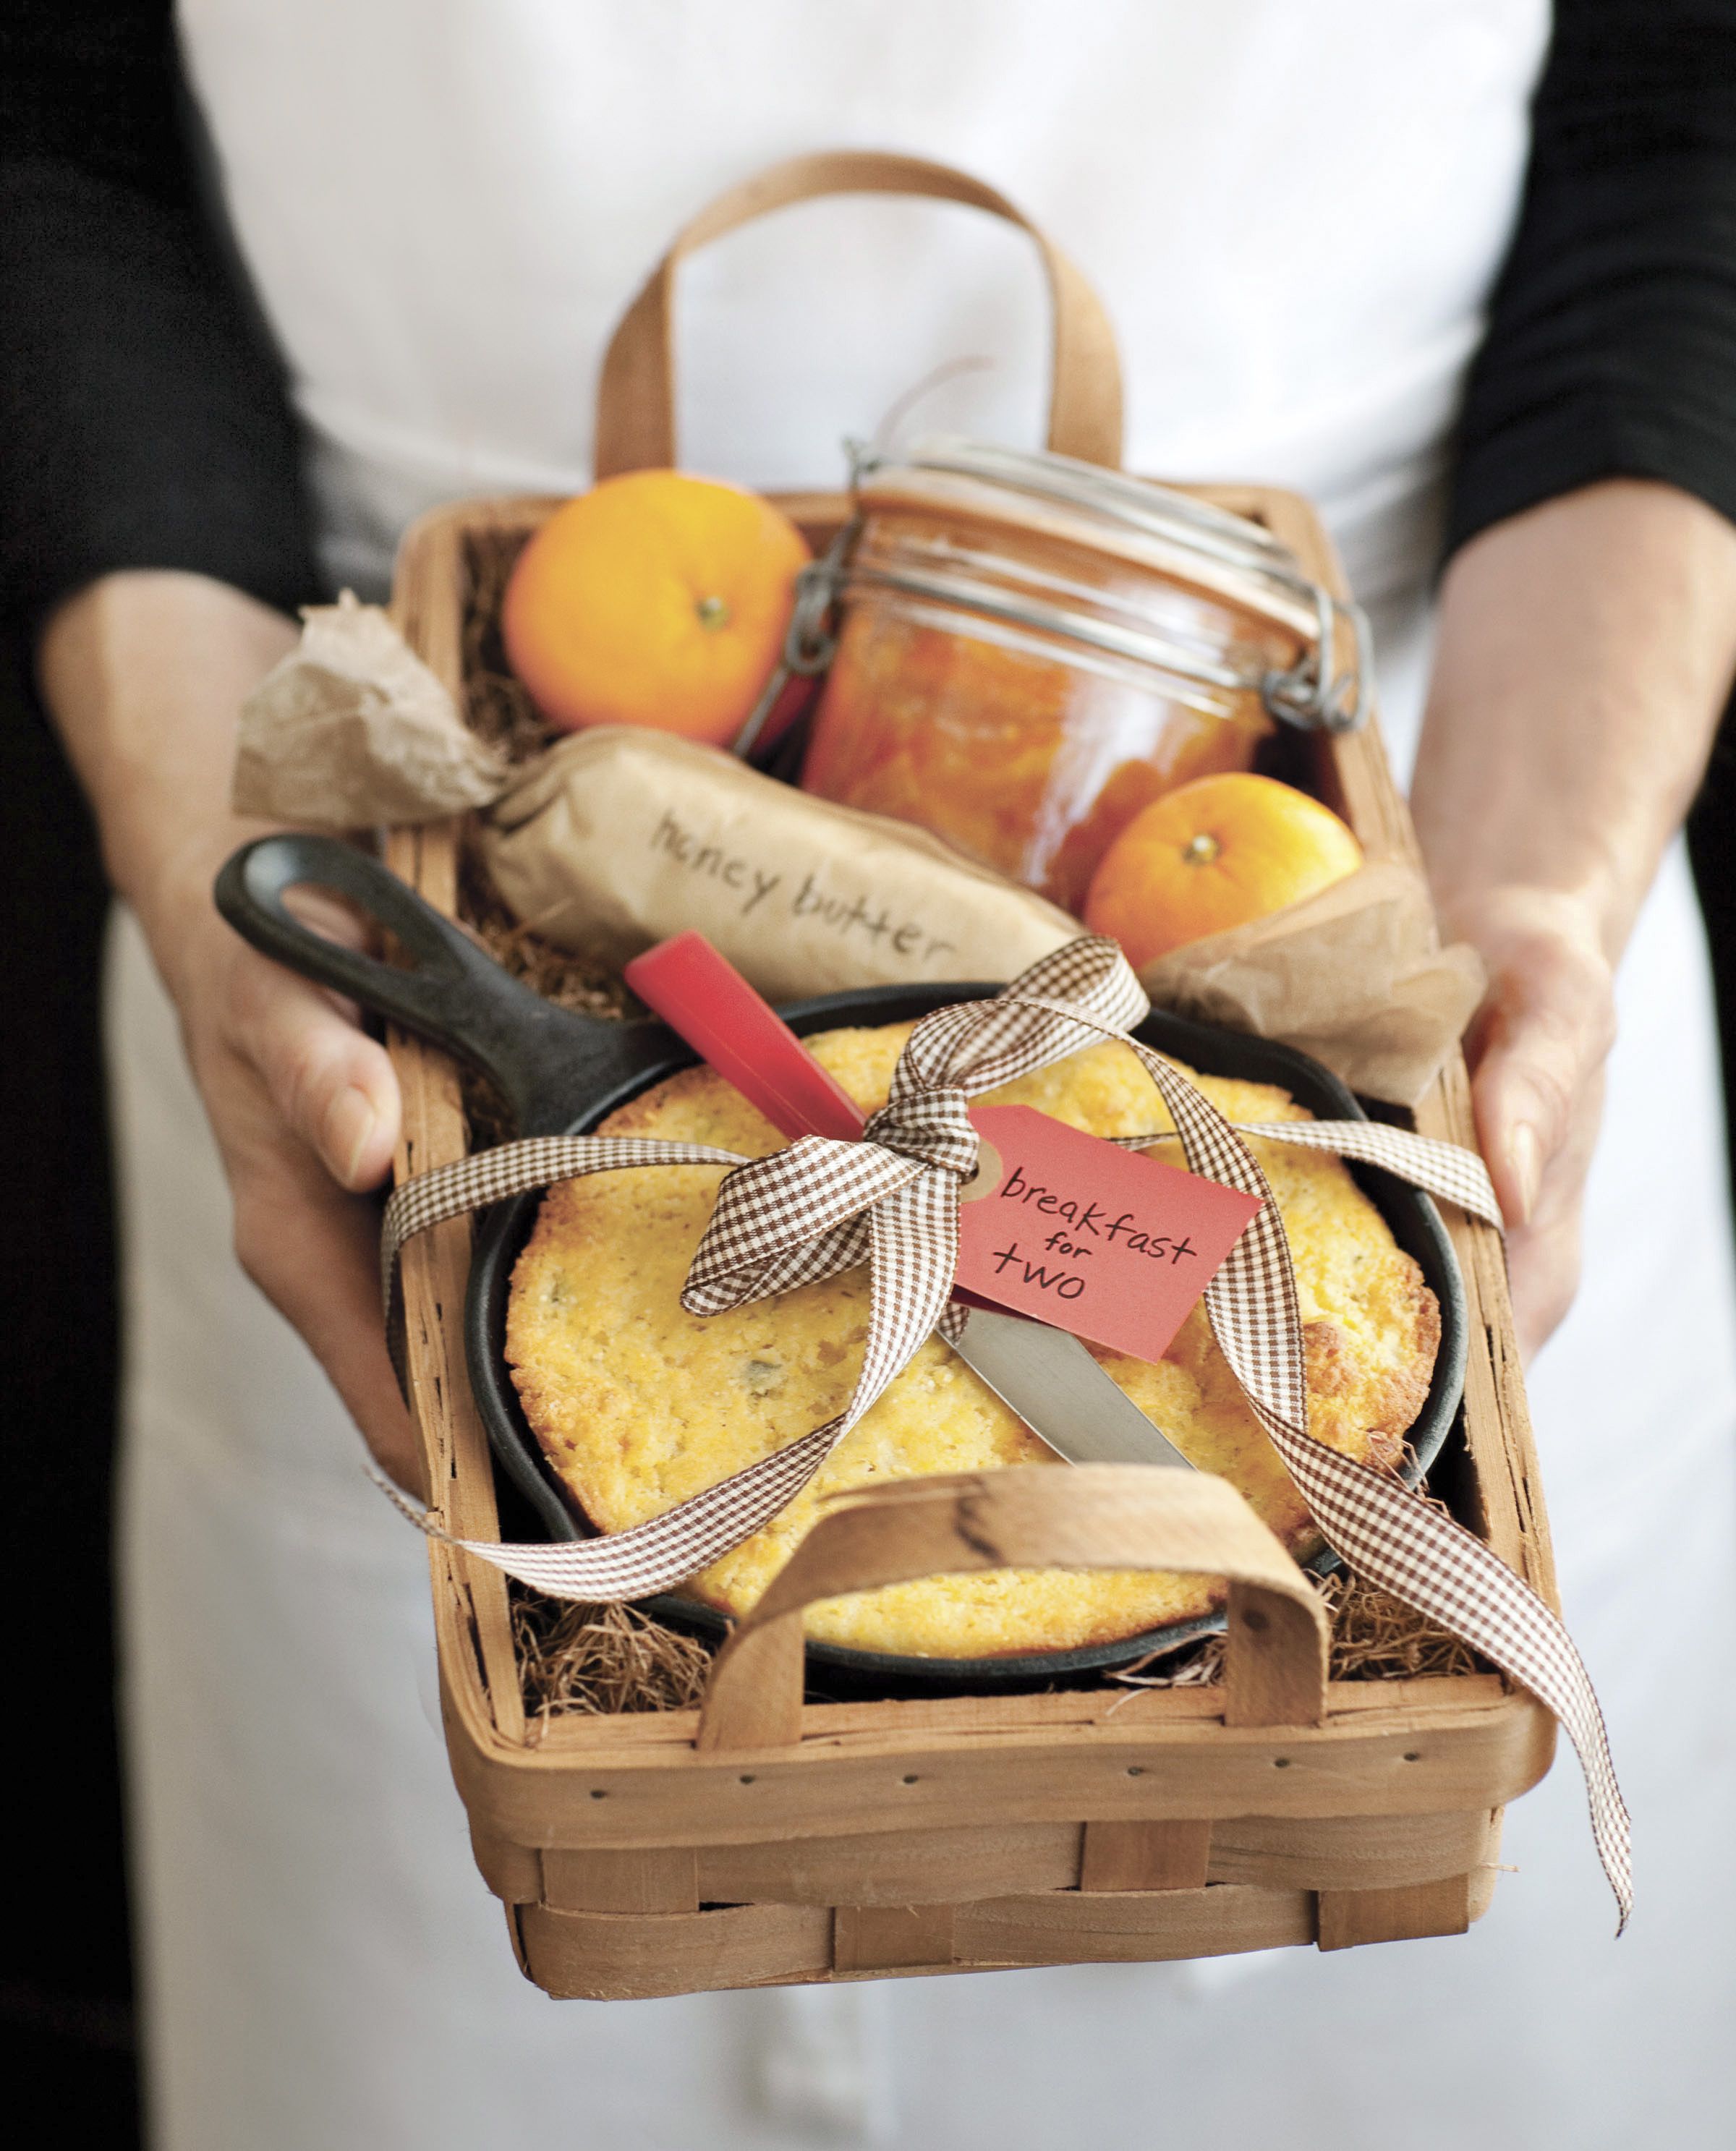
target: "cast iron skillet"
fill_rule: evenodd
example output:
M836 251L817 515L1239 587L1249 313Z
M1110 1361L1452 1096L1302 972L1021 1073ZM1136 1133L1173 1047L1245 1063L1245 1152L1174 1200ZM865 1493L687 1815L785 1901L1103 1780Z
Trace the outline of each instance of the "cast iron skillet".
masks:
M228 922L263 953L456 1054L494 1082L523 1135L587 1132L636 1095L696 1060L691 1050L658 1021L617 1022L563 1010L523 986L375 859L332 838L281 835L251 843L227 861L216 883L216 904ZM547 1463L520 1407L504 1353L510 1273L534 1225L542 1195L534 1191L495 1205L478 1220L464 1319L472 1387L498 1463L504 1536L571 1541L590 1530ZM1410 1436L1415 1484L1435 1461L1458 1415L1466 1354L1466 1308L1456 1258L1435 1206L1426 1196L1373 1167L1350 1168L1439 1300L1442 1334L1428 1398ZM858 1685L932 1691L938 1685L1046 1682L1176 1648L1223 1627L1222 1616L1210 1616L1086 1649L977 1659L919 1658L811 1642L808 1658ZM1279 1085L1318 1118L1364 1118L1360 1106L1339 1080L1299 1051L1256 1038L1155 1012L1138 1029L1141 1040L1207 1074ZM843 992L796 1003L779 1011L798 1033L911 1020L951 1002L992 996L997 984L943 983ZM395 937L403 964L389 964L324 939L291 914L283 897L298 884L330 890ZM661 1615L718 1633L723 1617L691 1601L666 1596L650 1602Z

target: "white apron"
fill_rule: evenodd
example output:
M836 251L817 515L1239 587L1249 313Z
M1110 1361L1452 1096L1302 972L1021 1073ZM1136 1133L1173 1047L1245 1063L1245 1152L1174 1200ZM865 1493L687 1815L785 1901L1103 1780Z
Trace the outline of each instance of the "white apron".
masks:
M1570 1763L1511 1812L1494 1912L1466 1939L1177 1967L1094 1967L603 2005L553 2004L520 1980L468 1848L438 1734L423 1548L361 1477L357 1440L316 1369L229 1259L227 1201L168 1015L127 922L116 932L110 1011L130 1320L124 1536L128 1683L157 2151L476 2151L495 2145L673 2151L893 2141L912 2151L1015 2151L1058 2143L1290 2140L1302 2151L1600 2151L1722 2145L1736 2083L1723 2052L1736 1982L1729 1694L1736 1364L1713 1038L1688 881L1672 857L1625 969L1609 1121L1652 1136L1606 1141L1592 1177L1587 1288L1532 1384L1569 1617L1602 1690L1637 1827L1640 1914L1617 1947ZM182 25L243 249L289 355L316 446L326 542L338 572L378 588L401 522L453 493L582 483L595 367L610 326L670 231L711 193L777 155L850 143L960 163L1009 190L1083 263L1120 324L1130 377L1130 464L1146 470L1287 480L1324 500L1384 632L1389 721L1407 737L1420 694L1429 487L1522 170L1525 103L1546 26L1535 0L637 0L631 8L545 0L195 0ZM1022 443L1039 438L1044 323L1024 242L963 210L858 201L795 210L701 256L683 284L681 433L689 465L768 484L833 483L836 447L946 359L996 354L921 416Z

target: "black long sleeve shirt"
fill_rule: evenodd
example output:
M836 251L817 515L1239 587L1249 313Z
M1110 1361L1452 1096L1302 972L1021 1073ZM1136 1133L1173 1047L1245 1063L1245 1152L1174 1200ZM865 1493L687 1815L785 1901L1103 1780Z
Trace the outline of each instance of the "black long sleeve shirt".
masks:
M209 574L286 610L320 592L296 433L281 368L204 205L195 170L168 0L10 0L0 16L0 614L29 632L58 600L102 574L125 568L169 568Z
M1521 210L1458 428L1449 549L1521 509L1603 478L1630 475L1673 483L1736 521L1736 0L1560 0L1549 58L1534 101L1533 146Z
M196 185L167 0L13 0L0 25L0 608L28 629L59 599L107 570L141 565L199 570L285 608L318 590L296 435L283 376ZM1551 52L1535 100L1533 148L1519 222L1470 382L1456 445L1449 549L1496 521L1603 477L1635 475L1675 483L1736 521L1736 0L1559 0Z

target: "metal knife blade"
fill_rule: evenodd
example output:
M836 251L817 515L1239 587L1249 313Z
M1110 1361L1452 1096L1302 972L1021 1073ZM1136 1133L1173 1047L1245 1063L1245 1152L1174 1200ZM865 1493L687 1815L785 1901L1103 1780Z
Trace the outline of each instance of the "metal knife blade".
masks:
M1146 1463L1196 1469L1117 1384L1078 1338L1019 1316L972 1306L960 1336L951 1340L953 1349L1027 1425L1060 1456L1073 1463Z

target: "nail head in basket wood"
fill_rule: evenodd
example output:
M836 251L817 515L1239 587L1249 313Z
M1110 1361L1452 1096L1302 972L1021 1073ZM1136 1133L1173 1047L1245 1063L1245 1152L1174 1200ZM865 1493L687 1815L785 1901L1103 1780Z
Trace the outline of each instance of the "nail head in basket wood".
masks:
M758 1627L783 1673L762 1728L753 1698L712 1704L711 1744L702 1748L701 1713L555 1720L533 1746L525 1731L503 1577L437 1545L430 1550L448 1749L485 1872L507 1902L514 1945L529 1976L553 1994L605 1996L1008 1965L1157 1959L1313 1942L1331 1948L1408 1934L1458 1931L1486 1905L1493 1878L1491 1816L1548 1768L1555 1728L1541 1706L1489 1674L1328 1686L1321 1705L1296 1635L1249 1624L1249 1610L1305 1619L1283 1592L1242 1602L1232 1643L1243 1674L1224 1688L799 1704L792 1617ZM1496 1552L1553 1602L1553 1572L1496 1232L1450 1215L1472 1318L1459 1506ZM412 1391L437 1513L469 1536L496 1535L492 1465L469 1397L458 1323L467 1239L462 1223L412 1243L404 1262ZM425 519L406 539L395 601L399 623L424 659L460 696L468 548L519 542L555 504L528 500L466 504ZM1409 818L1374 726L1346 738L1293 741L1306 781L1349 821L1371 858L1415 860ZM462 1154L464 1136L455 1070L402 1035L391 1041L407 1096L402 1172ZM1318 519L1300 498L1265 488L1199 488L1201 496L1266 523L1329 587L1344 587ZM392 835L390 863L441 908L454 908L456 825ZM1455 1060L1416 1111L1424 1132L1474 1143L1467 1079ZM846 511L838 496L806 495L782 503L822 546ZM944 1906L952 1933L946 1963L908 1961L919 1936L937 1953L943 1921L910 1911Z

